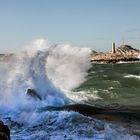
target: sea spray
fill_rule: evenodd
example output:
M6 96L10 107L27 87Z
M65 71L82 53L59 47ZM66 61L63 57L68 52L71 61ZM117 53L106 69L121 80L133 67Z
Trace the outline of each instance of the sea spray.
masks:
M65 95L64 90L70 90L78 86L83 82L84 82L87 75L87 71L91 66L89 59L90 49L84 48L73 47L69 45L62 45L52 44L48 43L48 41L43 39L39 39L32 42L21 52L18 54L16 54L16 60L10 68L5 84L6 85L0 93L2 97L0 100L1 109L5 107L8 112L10 111L18 112L22 111L23 117L27 112L35 110L38 106L56 105L54 106L67 104L72 101ZM27 89L33 89L42 97L43 101L36 101L26 95ZM9 69L9 67L6 68Z
M62 89L69 90L71 90L77 87L86 80L87 72L87 71L91 66L89 55L91 52L92 51L88 48L83 48L73 47L67 44L68 45L55 45L55 46L51 48L50 53L47 59L46 68L49 78L58 86Z
M81 48L73 47L69 45L61 45L51 44L47 41L43 39L37 40L28 45L26 49L20 53L16 55L17 60L9 64L1 65L2 67L0 74L2 74L0 84L0 119L4 120L4 122L10 126L11 130L11 136L12 140L19 140L24 139L28 140L43 139L51 139L55 140L62 139L69 140L67 139L81 140L85 139L86 140L100 139L105 140L109 139L110 140L139 140L139 137L132 134L128 134L129 132L122 128L112 124L105 121L100 120L100 121L90 117L87 117L75 112L61 111L48 111L40 112L37 110L44 106L51 105L61 105L66 104L72 102L66 95L64 91L73 89L79 85L86 80L87 71L91 66L89 60L90 49L85 49ZM43 99L42 101L31 98L25 95L28 88L34 88L37 92ZM79 92L83 97L92 98L90 90L91 90L90 86L88 92L82 88L83 93ZM98 74L101 75L101 70L100 72L98 68L96 73L99 80L94 79L94 83L97 82L101 83L102 82ZM83 95L89 93L89 97ZM98 90L96 93L93 87L94 93L98 94ZM91 103L95 102L92 99ZM114 69L117 71L117 68Z

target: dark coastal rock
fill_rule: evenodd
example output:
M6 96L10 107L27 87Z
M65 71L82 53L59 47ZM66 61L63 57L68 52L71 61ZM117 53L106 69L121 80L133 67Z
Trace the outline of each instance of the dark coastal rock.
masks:
M106 52L92 53L91 56L91 62L94 63L116 63L121 61L126 62L130 62L139 61L140 59L138 56L140 55L140 50L130 47L132 46L126 45L122 45L116 49L115 52L115 53L110 52Z
M94 50L92 50L92 54L96 54L98 53Z
M26 94L31 97L37 100L37 99L42 100L41 96L33 89L27 89L27 90Z
M8 135L4 135L6 134L0 132L0 140L8 140L10 139L6 136Z
M10 135L10 130L8 126L3 123L5 122L1 121L0 122L0 140L11 140Z

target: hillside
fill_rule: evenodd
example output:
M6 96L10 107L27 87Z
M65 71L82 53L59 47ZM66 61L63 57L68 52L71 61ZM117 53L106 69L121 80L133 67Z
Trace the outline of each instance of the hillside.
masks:
M110 52L96 52L91 54L91 62L94 63L114 63L122 61L128 62L126 61L138 61L140 60L139 56L140 54L140 50L130 47L132 46L126 45L121 45L120 47L116 48L114 53Z

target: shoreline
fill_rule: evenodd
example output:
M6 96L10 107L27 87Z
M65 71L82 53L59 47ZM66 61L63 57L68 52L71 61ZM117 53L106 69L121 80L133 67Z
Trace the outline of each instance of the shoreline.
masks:
M101 62L97 61L91 61L92 64L129 64L136 63L140 63L140 59L135 61L134 60L132 61L133 60L129 61L123 61L119 60L121 61L116 61L114 62L115 61L110 62L106 61L99 61Z
M116 48L115 49L114 42L112 46L112 51L108 52L97 52L93 51L90 57L90 59L91 63L100 64L108 64L112 63L110 64L114 63L114 64L122 62L123 63L128 63L132 62L130 63L140 62L140 50L130 47L132 46L126 45L121 45L120 47Z

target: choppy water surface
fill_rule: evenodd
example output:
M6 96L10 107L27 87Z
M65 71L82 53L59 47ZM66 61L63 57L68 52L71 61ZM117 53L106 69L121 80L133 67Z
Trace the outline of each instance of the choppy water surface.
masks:
M89 71L88 80L80 86L77 90L78 91L87 91L89 96L85 101L90 103L92 104L96 103L109 104L116 104L130 106L140 106L140 64L138 63L132 63L130 64L95 64ZM90 94L94 94L96 100L94 100L94 95L92 99L92 97L90 97Z
M58 140L62 139L67 140L139 140L140 131L139 126L140 86L140 63L130 64L120 64L92 65L89 61L90 49L84 48L73 47L69 45L51 45L45 40L37 40L32 43L22 52L16 55L16 58L10 62L0 62L0 73L1 77L0 84L0 119L4 120L4 122L10 126L11 132L11 138L14 140ZM116 121L112 121L108 118L97 116L85 116L77 112L64 110L62 111L50 111L48 110L40 111L40 109L48 106L61 106L73 103L87 103L95 106L115 108L131 110L132 111L127 114L132 116L129 124L123 117L123 121ZM43 100L36 100L26 95L27 88L29 88L36 90Z

